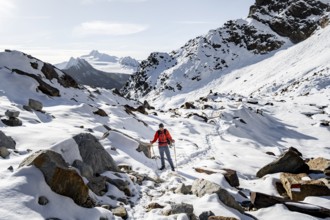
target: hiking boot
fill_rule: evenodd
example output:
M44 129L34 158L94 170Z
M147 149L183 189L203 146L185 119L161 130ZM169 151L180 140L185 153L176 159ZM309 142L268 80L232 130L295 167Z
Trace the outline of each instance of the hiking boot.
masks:
M175 168L172 168L172 171L175 171Z
M159 167L159 170L164 170L165 168L163 165L160 169Z

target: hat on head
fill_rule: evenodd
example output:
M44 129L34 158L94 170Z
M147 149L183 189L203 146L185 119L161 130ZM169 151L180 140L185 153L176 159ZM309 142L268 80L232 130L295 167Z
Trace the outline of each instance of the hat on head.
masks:
M159 128L164 128L164 124L162 123L160 123L159 126Z

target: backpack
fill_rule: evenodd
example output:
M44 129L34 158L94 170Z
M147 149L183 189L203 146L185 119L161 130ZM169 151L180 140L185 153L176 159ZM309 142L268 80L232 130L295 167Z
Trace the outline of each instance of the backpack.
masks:
M170 145L171 143L171 142L167 137L166 135L167 131L168 130L164 129L164 134L166 138L167 144ZM160 130L158 130L158 136L160 136Z

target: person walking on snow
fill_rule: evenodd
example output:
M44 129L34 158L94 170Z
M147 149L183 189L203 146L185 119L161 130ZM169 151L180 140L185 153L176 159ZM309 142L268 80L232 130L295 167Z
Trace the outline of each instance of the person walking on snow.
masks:
M153 144L154 143L158 140L159 151L161 160L161 168L158 170L162 170L165 169L165 163L164 154L166 154L167 159L171 167L172 171L175 171L172 159L170 154L169 147L168 145L175 142L175 140L173 140L168 130L166 129L164 129L164 125L162 123L160 124L159 125L159 130L155 132L154 139L149 143Z

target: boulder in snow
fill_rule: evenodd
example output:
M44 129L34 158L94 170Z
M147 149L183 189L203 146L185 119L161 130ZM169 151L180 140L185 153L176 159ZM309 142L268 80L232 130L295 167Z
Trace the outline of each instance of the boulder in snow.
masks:
M309 167L308 166L301 157L301 153L294 148L290 148L287 152L284 153L281 157L269 164L265 166L258 171L256 175L260 178L268 174L270 174L282 172L293 173L305 173L309 171Z
M33 154L22 161L19 167L35 165L43 174L46 182L54 192L58 193L58 194L72 198L76 204L86 207L92 207L89 203L89 197L88 192L89 190L87 186L84 182L82 178L74 169L70 168L61 155L53 151L47 150L42 150Z
M41 102L33 99L29 99L28 104L28 106L32 109L36 111L42 111L43 105Z
M211 211L204 211L206 212L202 212L199 216L199 220L208 220L211 216L215 216L213 212Z
M87 185L96 195L101 196L102 196L108 191L106 181L106 177L102 176L97 176L99 177L94 177L90 178L88 183Z
M192 191L192 185L186 185L183 183L179 184L179 185L175 191L175 193L179 194L183 194L185 195L190 194L192 193L191 189Z
M229 184L233 187L238 187L239 185L239 180L237 174L238 173L234 170L229 169L225 169L223 170L227 172L224 175L225 178Z
M118 207L114 209L111 210L113 214L114 215L122 218L125 219L127 218L127 212L125 208L121 206L119 207Z
M9 149L15 149L16 143L13 139L12 137L8 136L6 136L0 129L0 146L5 147Z
M48 204L49 202L49 200L44 196L40 196L38 199L38 204L43 206Z
M21 112L17 111L7 110L5 113L5 115L9 118L15 118L19 117L20 113Z
M193 205L185 203L180 203L182 204L171 204L171 209L169 210L164 210L163 213L165 215L170 215L179 214L183 213L188 215L191 218L193 216L193 212L194 210Z
M295 201L301 201L305 199L306 197L311 196L330 196L330 190L326 184L321 180L312 180L306 175L308 174L301 173L303 174L298 174L282 173L280 178L283 185L287 193L290 198L291 199Z
M196 108L193 103L189 102L186 102L185 104L181 106L181 108L186 109L196 109Z
M81 176L86 177L88 179L92 178L93 176L93 171L92 167L79 160L75 160L72 165L73 167L77 168L80 172Z
M207 194L211 194L216 193L221 201L226 205L229 207L233 208L243 213L244 211L243 209L230 193L219 185L204 179L198 179L193 182L192 189L192 193L199 197L201 197Z
M1 121L6 125L12 127L22 126L23 123L20 119L16 118L10 118L8 119L2 119Z
M93 113L102 117L108 117L108 114L102 109L98 109L97 111L93 112Z
M116 171L114 172L120 171L115 163L115 162L111 156L104 148L100 143L97 138L92 135L88 133L82 133L73 137L73 138L78 145L81 157L82 157L83 162L91 167L94 175L104 173L102 172L109 171Z
M318 171L325 172L325 170L330 168L330 160L325 158L319 157L314 159L313 159L309 161L307 162L309 163L307 163L310 169L310 170L314 171Z
M10 155L10 153L6 147L0 147L0 156L3 158L5 158Z

